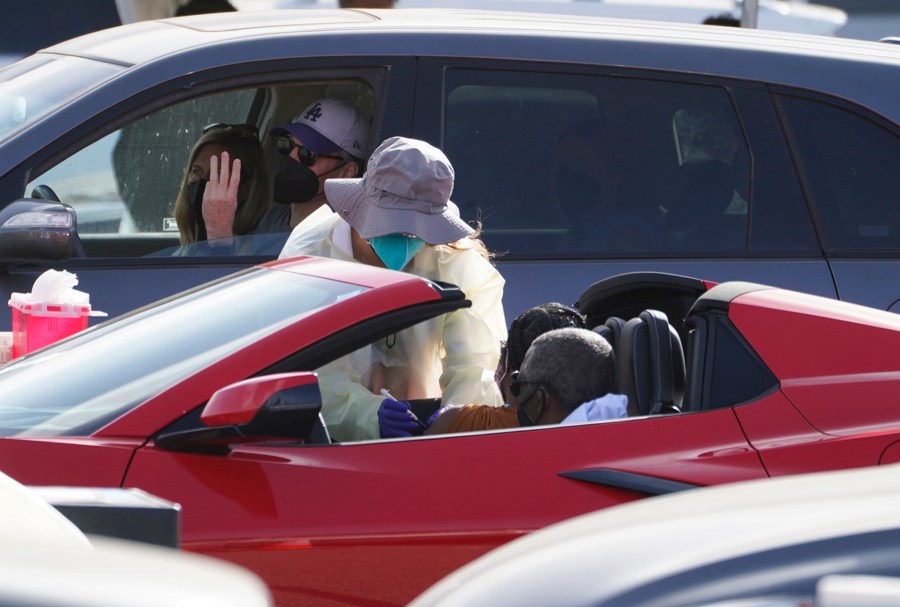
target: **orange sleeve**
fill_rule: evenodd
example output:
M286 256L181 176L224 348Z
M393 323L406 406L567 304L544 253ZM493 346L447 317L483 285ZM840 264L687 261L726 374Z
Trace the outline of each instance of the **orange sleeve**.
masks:
M502 407L495 407L487 405L468 405L461 408L449 426L446 432L461 432L502 429L519 427L516 412L516 408L508 406Z

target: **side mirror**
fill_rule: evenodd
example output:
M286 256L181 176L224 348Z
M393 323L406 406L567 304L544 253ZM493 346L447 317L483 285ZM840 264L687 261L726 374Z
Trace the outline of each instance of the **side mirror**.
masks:
M176 451L215 454L227 454L233 445L242 443L279 442L298 442L306 444L329 444L330 439L320 418L321 398L316 375L310 372L276 374L248 379L223 388L213 394L201 413L200 418L205 427L181 431L161 433L155 441L159 448Z
M0 210L0 263L24 262L38 260L61 260L85 255L77 232L77 219L75 210L70 206L62 203L38 199L19 199Z

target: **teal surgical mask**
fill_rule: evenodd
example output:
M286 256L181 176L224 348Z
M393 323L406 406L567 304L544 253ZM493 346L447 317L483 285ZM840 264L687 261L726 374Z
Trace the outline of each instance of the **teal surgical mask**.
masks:
M425 242L418 237L395 233L368 239L369 243L387 268L399 271L403 269L409 262L424 246Z

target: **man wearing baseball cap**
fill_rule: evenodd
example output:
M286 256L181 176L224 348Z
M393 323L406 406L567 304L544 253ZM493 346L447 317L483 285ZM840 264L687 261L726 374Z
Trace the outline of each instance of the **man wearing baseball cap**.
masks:
M402 137L390 137L372 153L362 178L327 179L324 190L328 205L317 210L292 232L279 257L314 255L364 263L401 271L459 286L473 305L425 322L317 370L323 401L322 412L331 435L339 441L410 436L421 429L409 414L409 400L441 396L441 404L469 403L499 406L502 400L493 377L499 358L499 345L507 336L502 304L504 280L490 261L490 256L474 229L461 219L457 206L450 199L454 181L454 169L442 151L423 141Z
M268 132L285 158L274 176L273 191L274 204L261 219L254 232L258 234L289 231L326 202L322 189L325 179L355 177L361 173L367 148L370 126L368 120L351 104L345 101L331 98L321 98L307 106L292 122L276 126ZM238 185L230 183L229 167L224 162L221 171L215 171L206 187L218 195L213 202L221 211L207 227L208 239L232 238L231 228L237 205L235 196Z

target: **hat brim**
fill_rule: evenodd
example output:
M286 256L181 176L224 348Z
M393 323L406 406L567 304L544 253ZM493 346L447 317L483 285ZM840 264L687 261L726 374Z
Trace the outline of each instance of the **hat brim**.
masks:
M473 234L475 230L460 218L458 208L452 201L448 201L446 209L441 213L425 213L409 209L385 208L377 204L382 197L390 197L394 195L376 189L366 187L365 178L329 179L325 181L324 188L325 196L331 208L353 227L361 237L366 239L393 233L413 234L431 245L447 244Z
M317 154L329 154L343 151L341 147L306 124L296 123L289 123L276 126L269 131L270 135L275 136L279 136L292 135L302 142L303 146Z

